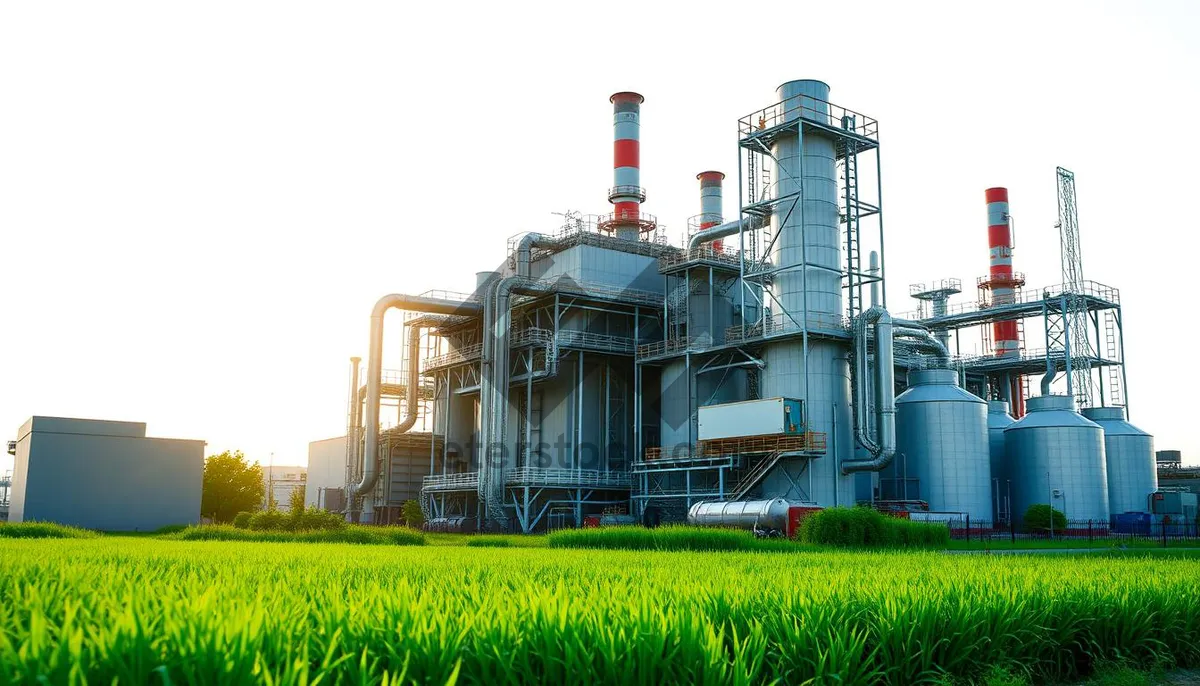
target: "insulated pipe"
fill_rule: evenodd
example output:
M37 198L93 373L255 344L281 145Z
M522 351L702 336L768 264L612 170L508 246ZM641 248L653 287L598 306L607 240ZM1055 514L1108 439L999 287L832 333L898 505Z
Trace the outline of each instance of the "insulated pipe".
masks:
M361 496L373 489L378 478L377 461L384 324L384 316L388 309L394 308L425 313L451 315L477 315L481 312L479 304L430 297L389 294L377 301L370 316L370 325L364 447L361 458L362 478L353 488L352 496ZM406 393L413 401L408 404L410 413L416 409L415 394L419 379L419 346L420 326L412 326L410 333L410 353L412 362L409 366ZM412 422L400 430L407 431L415 421L415 415Z
M361 431L360 425L362 402L359 393L360 363L362 358L355 356L350 358L351 366L350 389L350 400L347 442L347 460L350 465L358 464L358 450Z
M866 460L851 460L842 462L841 471L844 475L864 471L881 471L892 461L896 448L893 336L893 324L890 314L882 308L870 308L858 318L854 344L856 348L855 360L857 371L854 390L856 397L854 401L856 422L855 430L859 441L874 457ZM876 345L876 365L874 377L876 404L876 427L877 437L870 437L867 418L867 326L873 322Z
M518 244L516 274L523 277L529 277L531 266L531 255L532 249L539 247L546 247L553 243L554 239L547 235L535 233L528 233L523 236Z
M481 419L481 463L479 471L478 495L483 504L483 515L486 522L504 518L503 493L495 493L498 486L502 488L504 445L504 435L507 419L509 383L509 336L511 324L511 294L516 293L531 295L541 295L551 292L552 286L529 281L519 276L512 276L490 283L485 299L484 334L480 403ZM502 461L495 465L496 457Z
M915 327L900 325L895 325L893 331L893 336L919 340L928 348L933 350L940 359L940 364L945 368L950 368L950 355L946 346L933 334L923 327Z
M744 220L734 220L695 234L688 240L688 249L694 249L705 243L732 235L738 234L740 230L751 231L762 227L765 223L764 218L759 216L751 216Z
M716 171L706 171L698 174L697 178L700 182L700 191L701 209L699 229L703 232L722 223L723 215L722 180L726 177L723 173ZM714 251L721 252L723 247L723 241L719 239L712 241L712 247Z
M611 228L615 230L617 237L629 240L638 240L640 233L640 203L645 200L645 193L640 184L640 106L644 101L643 95L632 92L620 92L612 95L610 101L614 107L614 186L610 190L609 199L614 208Z

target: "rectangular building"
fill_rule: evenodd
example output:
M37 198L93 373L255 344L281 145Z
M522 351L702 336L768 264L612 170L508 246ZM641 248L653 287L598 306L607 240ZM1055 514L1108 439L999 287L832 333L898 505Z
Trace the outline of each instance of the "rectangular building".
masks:
M146 437L145 423L34 416L18 430L9 517L10 522L45 521L103 531L150 531L167 525L199 523L200 517L205 441Z

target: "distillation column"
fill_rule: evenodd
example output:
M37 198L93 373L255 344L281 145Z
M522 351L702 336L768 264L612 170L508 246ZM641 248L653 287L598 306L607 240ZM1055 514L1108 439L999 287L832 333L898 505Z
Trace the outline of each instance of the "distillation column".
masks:
M831 329L843 317L839 213L835 141L813 131L795 131L777 138L773 144L775 197L783 199L775 206L772 227L777 236L770 256L776 270L767 303L776 324L797 330L807 314L808 329ZM783 462L764 480L764 490L792 499L801 497L790 485L793 480L809 491L808 499L824 506L853 504L853 478L839 474L840 461L851 458L853 442L850 397L849 343L809 335L807 357L800 336L766 346L764 353L766 368L762 382L762 397L804 398L809 429L827 434L827 453L810 461L810 474L801 474L802 460ZM776 90L783 120L811 119L829 126L828 84L813 79L787 82Z

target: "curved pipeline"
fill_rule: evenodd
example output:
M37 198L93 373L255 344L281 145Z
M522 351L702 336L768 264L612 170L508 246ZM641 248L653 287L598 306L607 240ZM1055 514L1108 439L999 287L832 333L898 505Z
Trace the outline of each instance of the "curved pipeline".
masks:
M377 301L371 313L368 364L367 393L364 426L365 433L362 457L362 478L352 489L353 496L361 496L373 489L378 478L378 450L384 316L389 309L394 308L431 314L456 315L478 315L481 307L475 303L400 294L389 294ZM412 415L412 421L406 416L401 431L407 431L416 421L416 391L419 384L419 337L422 326L413 321L410 331L410 362L407 381L406 396L408 403L406 415Z
M523 277L529 277L530 273L531 257L532 249L539 247L546 247L552 244L554 240L551 236L535 233L528 233L523 236L518 244L517 251L516 275Z
M872 307L862 314L856 322L855 341L855 428L856 436L865 449L873 455L873 459L844 461L841 465L843 475L863 471L881 471L892 461L896 448L893 340L893 324L890 314L882 308ZM868 424L867 381L868 372L867 355L867 326L873 324L876 343L875 387L876 405L876 437L871 436Z
M893 336L919 340L922 346L932 350L937 356L941 365L946 368L950 368L950 354L945 344L927 329L923 327L904 324L905 325L895 325L893 329Z
M743 220L727 222L692 235L687 244L687 249L693 249L711 241L737 234L742 230ZM764 218L752 215L745 220L745 231L751 231L762 227L765 222Z
M534 282L520 276L511 276L491 283L485 295L480 405L481 419L481 457L478 492L486 510L486 519L495 521L504 517L501 503L496 497L496 489L502 484L504 449L504 435L507 419L509 383L509 339L511 324L511 297L513 293L540 295L552 292L553 285ZM502 461L496 465L497 458Z

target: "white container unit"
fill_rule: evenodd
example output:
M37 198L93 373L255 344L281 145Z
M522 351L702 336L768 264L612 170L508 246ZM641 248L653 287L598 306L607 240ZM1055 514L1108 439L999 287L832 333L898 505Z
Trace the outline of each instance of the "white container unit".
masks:
M699 422L698 437L701 441L758 436L799 435L805 431L802 400L778 397L699 407Z

